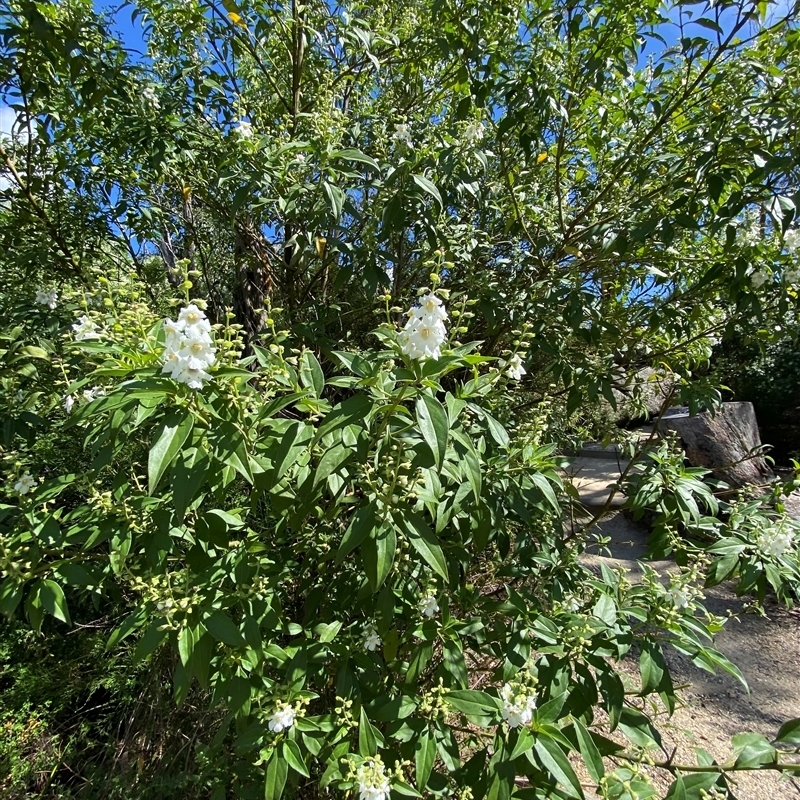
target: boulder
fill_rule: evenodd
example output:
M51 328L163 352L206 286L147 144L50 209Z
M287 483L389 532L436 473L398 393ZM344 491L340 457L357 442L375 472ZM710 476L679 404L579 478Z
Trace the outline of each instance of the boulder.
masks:
M713 474L735 488L753 484L764 484L774 480L775 476L760 453L762 447L753 406L748 402L726 402L713 416L708 412L703 412L691 417L686 408L669 409L658 425L661 435L672 430L679 436L688 461L694 466L701 466L712 470Z

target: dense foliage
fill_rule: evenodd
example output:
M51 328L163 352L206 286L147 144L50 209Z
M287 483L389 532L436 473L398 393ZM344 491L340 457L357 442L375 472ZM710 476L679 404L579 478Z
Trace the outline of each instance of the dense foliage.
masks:
M56 766L38 791L58 796L145 796L157 772L163 789L200 797L312 796L506 798L583 797L587 785L606 799L653 797L647 764L673 773L669 797L731 796L728 769L796 769L800 722L788 720L774 740L743 733L730 764L681 765L657 755L662 737L651 716L653 699L671 711L677 698L663 652L672 646L703 668L741 674L712 644L724 621L704 611L702 587L735 578L739 591L796 599L800 577L795 525L782 512L780 487L767 499L719 497L668 443L652 448L621 483L631 508L654 519L653 552L675 554L679 568L665 585L652 570L635 584L620 570L593 574L580 559L596 532L559 472L561 448L586 433L613 435L601 405L639 401L645 367L670 380L665 401L713 408L721 388L707 361L719 340L757 341L781 319L795 319L800 270L796 217L800 62L795 9L760 4L534 2L271 3L143 0L125 7L142 26L145 53L128 51L89 2L3 2L0 58L3 95L17 122L0 143L3 177L0 237L3 500L0 504L0 611L49 642L83 625L78 657L95 665L100 645L110 653L109 670L74 692L143 693L169 669L176 710L164 711L165 724L196 726L187 744L166 749L160 773L152 729L127 737L125 760L104 749L80 775ZM5 788L26 797L24 704L16 697L8 727L17 742L0 751L11 776ZM23 646L3 679L16 687L29 673L48 680ZM633 686L620 665L637 659L640 679Z

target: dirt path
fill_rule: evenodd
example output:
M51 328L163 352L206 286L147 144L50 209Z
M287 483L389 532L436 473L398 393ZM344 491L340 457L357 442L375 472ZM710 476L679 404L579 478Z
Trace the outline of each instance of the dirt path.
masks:
M783 721L800 716L800 609L787 610L774 604L768 605L766 618L745 613L745 600L736 597L727 586L708 589L705 604L712 613L722 616L742 615L729 621L724 631L717 637L715 647L739 667L749 684L750 694L732 677L724 674L711 675L693 665L688 659L672 650L666 656L676 685L689 684L681 693L683 704L669 720L662 717L660 726L665 734L665 748L677 748L674 762L696 764L693 747L703 747L721 763L731 758L730 739L736 733L752 731L773 739ZM600 531L610 539L611 558L589 553L585 558L586 565L598 569L600 563L629 568L633 580L641 572L636 562L646 554L647 529L615 511L599 524ZM800 800L800 777L792 778L771 772L738 773L736 795L741 800ZM648 562L661 574L676 568L671 561ZM662 798L670 780L661 778L656 781ZM631 675L636 676L636 665L631 663Z

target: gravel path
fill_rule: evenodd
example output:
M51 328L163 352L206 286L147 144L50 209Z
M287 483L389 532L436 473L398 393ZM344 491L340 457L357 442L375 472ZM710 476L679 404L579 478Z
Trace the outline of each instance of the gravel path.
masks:
M774 604L766 606L766 618L745 612L745 599L738 598L724 585L707 590L706 607L719 616L737 615L717 637L715 647L739 667L749 684L750 695L733 677L723 673L711 675L696 667L686 658L674 651L667 653L675 684L690 684L681 693L683 704L669 720L662 718L660 726L665 734L665 747L678 749L674 761L691 764L696 763L693 747L706 748L720 763L731 759L730 738L738 732L753 731L773 739L784 720L800 717L800 609L788 610ZM628 519L622 512L613 512L599 524L600 531L610 539L611 558L591 553L584 558L586 565L597 569L600 563L629 568L633 580L641 572L636 562L646 554L647 528ZM736 795L741 800L800 800L800 777L792 778L767 771L738 773ZM663 573L676 568L671 561L648 562L658 571ZM656 782L662 798L670 780L659 778ZM636 663L630 663L632 677L637 675Z

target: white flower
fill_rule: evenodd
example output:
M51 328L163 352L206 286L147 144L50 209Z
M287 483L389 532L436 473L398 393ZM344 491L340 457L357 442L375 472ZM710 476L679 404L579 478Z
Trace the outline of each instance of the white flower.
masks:
M472 122L466 127L464 134L465 139L468 145L473 146L475 145L483 139L485 131L483 125L479 122Z
M357 779L359 783L359 800L388 800L391 790L390 784L386 775L383 763L377 757L373 760L363 763L357 772Z
M526 374L526 370L524 369L522 360L519 354L514 354L508 362L504 366L506 367L505 374L511 378L518 381L522 379L522 376Z
M279 706L272 715L268 723L269 730L273 732L279 733L292 727L294 723L295 715L294 709L289 705L284 703Z
M432 594L428 594L420 600L419 607L420 613L427 618L431 619L438 613L440 609L436 600L436 597Z
M781 527L774 527L760 532L757 538L757 545L763 554L775 557L780 557L789 550L792 546L794 538L794 532Z
M447 337L447 333L444 323L448 316L441 299L430 293L420 298L419 305L411 308L407 313L409 319L400 335L401 351L411 358L421 360L429 358L437 360L441 354L440 349Z
M399 124L395 124L395 132L391 137L397 142L401 142L409 147L413 147L413 144L408 126L404 122Z
M254 132L252 124L245 120L239 120L236 124L234 131L241 139L250 139L254 136Z
M75 333L75 337L76 341L80 341L96 339L100 339L102 335L98 328L97 324L92 321L86 314L79 318L78 322L72 325L72 328Z
M97 398L105 395L105 391L100 387L96 386L89 389L84 389L83 394L84 397L89 403ZM65 405L66 408L66 402Z
M30 474L26 472L14 483L14 490L20 495L24 495L31 491L36 485L36 481Z
M800 283L800 267L795 269L790 269L786 270L785 275L787 282L794 284Z
M366 651L373 652L383 643L380 637L372 624L368 623L364 625L363 634L363 646Z
M154 110L160 110L160 102L154 87L148 85L142 92L142 97L146 104L150 106Z
M55 309L57 304L58 294L57 290L52 288L45 290L37 290L35 297L35 302L42 305L46 305L51 310Z
M757 289L764 285L769 279L769 274L760 270L753 273L750 277L752 285Z
M675 608L682 609L689 607L690 598L686 591L678 587L671 587L665 594L666 598L670 601Z
M532 722L533 714L537 704L535 695L529 693L524 687L519 685L513 686L509 683L505 683L500 693L503 703L502 717L511 728L528 725Z
M215 354L216 350L213 346L209 336L207 334L195 335L187 335L182 338L181 347L178 353L178 357L184 359L189 363L194 359L194 366L201 368L208 366L212 366L215 362ZM189 329L192 333L196 333L195 329Z
M70 414L73 408L75 403L75 398L71 395L66 395L63 400L63 407L66 413Z
M294 162L298 163L299 164L304 164L306 161L306 155L303 153L297 153L294 158Z
M19 404L23 403L25 400L25 394L22 389L18 389L15 395L15 402Z
M209 334L211 330L211 326L206 317L205 313L194 304L190 304L179 312L178 323L184 324L180 331L186 336L199 336L202 334Z
M800 229L792 228L794 229L787 230L784 236L784 246L788 253L793 254L800 248Z

